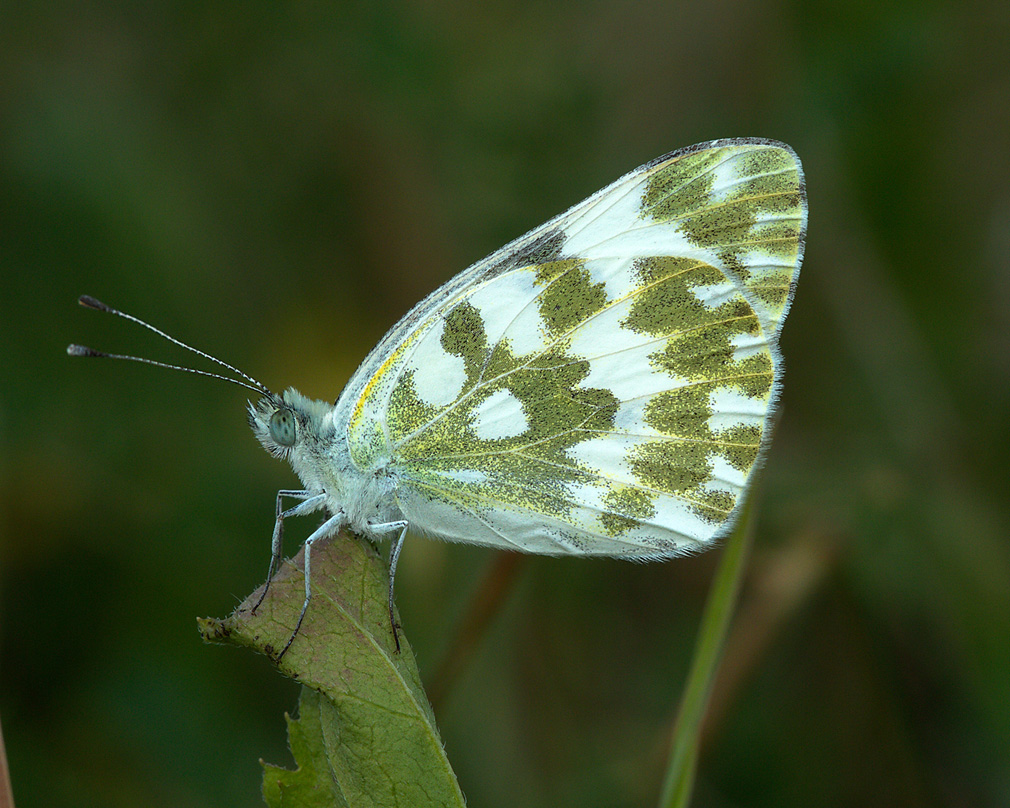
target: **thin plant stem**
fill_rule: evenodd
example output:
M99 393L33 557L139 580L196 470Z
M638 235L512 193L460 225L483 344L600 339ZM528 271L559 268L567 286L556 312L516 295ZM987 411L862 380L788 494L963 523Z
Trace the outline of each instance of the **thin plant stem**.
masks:
M690 672L685 686L672 737L669 761L659 804L660 808L685 808L689 805L693 789L699 753L702 724L739 590L748 555L751 533L750 505L748 501L735 528L726 541L704 612Z

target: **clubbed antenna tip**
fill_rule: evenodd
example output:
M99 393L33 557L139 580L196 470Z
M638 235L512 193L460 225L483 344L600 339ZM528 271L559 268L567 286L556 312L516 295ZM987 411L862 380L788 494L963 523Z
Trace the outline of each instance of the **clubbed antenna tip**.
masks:
M67 346L67 352L69 356L90 357L98 357L105 356L105 353L80 345L72 344Z
M90 295L81 295L78 299L78 303L85 307L101 311L111 311L110 307Z

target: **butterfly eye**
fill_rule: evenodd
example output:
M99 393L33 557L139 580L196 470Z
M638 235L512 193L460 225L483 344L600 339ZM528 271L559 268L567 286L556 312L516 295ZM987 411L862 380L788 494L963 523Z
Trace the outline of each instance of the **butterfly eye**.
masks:
M294 445L296 437L296 433L295 420L291 411L286 409L279 409L273 413L270 419L269 426L270 435L275 442L280 446L289 447Z

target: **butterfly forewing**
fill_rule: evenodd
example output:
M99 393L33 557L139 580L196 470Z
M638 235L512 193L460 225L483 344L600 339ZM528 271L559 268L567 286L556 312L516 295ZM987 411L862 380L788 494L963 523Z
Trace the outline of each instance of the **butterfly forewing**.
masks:
M363 470L383 464L397 480L397 503L413 528L451 540L499 545L548 554L579 553L650 558L677 554L721 536L733 518L764 445L780 372L776 338L789 303L801 256L805 211L799 162L786 146L760 141L724 141L677 152L644 166L457 277L420 304L383 342L348 387L355 394L348 434L352 461Z

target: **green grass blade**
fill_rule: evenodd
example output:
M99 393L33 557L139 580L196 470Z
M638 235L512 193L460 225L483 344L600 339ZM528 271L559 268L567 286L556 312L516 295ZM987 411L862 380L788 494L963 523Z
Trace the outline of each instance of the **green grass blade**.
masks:
M738 594L750 543L750 505L748 501L735 528L726 541L705 609L690 672L684 691L673 734L669 760L659 808L686 808L690 804L699 753L700 734L709 698Z

